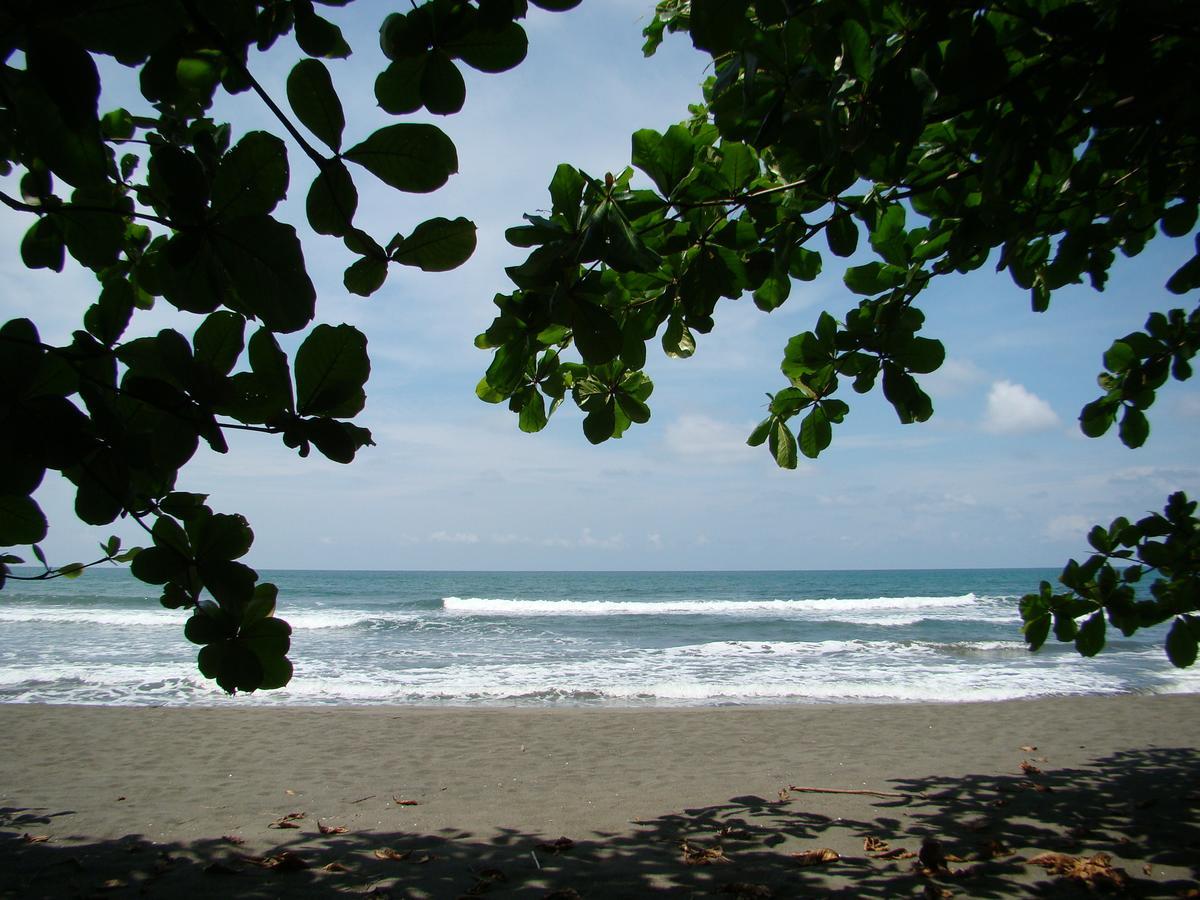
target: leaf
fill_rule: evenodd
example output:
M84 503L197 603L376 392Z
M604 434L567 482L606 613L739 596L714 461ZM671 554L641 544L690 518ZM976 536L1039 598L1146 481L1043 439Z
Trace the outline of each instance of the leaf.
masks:
M563 836L553 841L536 844L536 848L553 855L557 855L573 848L576 843L571 839Z
M1119 428L1119 435L1123 444L1131 449L1141 447L1149 436L1150 428L1149 423L1144 413L1135 407L1130 406L1125 408Z
M368 256L359 259L345 270L343 280L344 286L351 292L362 297L369 297L382 286L386 279L388 272L388 264L386 260Z
M373 855L378 859L392 861L406 861L412 854L412 850L399 851L392 848L379 848L374 851Z
M826 236L831 252L840 257L847 257L853 254L857 248L859 237L858 229L848 210L839 209L830 220L826 227Z
M806 867L826 864L840 860L840 855L834 850L827 848L821 848L789 854L798 865Z
M681 845L684 864L694 866L733 862L724 853L722 847L707 848L701 847L684 840Z
M815 405L801 423L799 442L800 451L807 457L814 459L831 444L832 431L828 418L820 405ZM794 468L794 464L786 468Z
M0 494L0 546L10 546L34 544L44 539L48 530L47 521L39 506L32 497L9 494Z
M324 835L345 834L349 832L348 826L339 826L327 825L323 823L318 818L317 823L319 832Z
M466 86L461 72L447 53L439 49L430 51L421 74L419 88L422 101L428 111L438 115L449 115L459 112L464 105L466 94Z
M1111 856L1105 853L1098 853L1089 858L1071 856L1059 853L1043 853L1029 859L1028 864L1042 867L1055 874L1080 882L1093 889L1122 891L1130 886L1128 876L1123 869L1114 868L1111 864Z
M787 469L795 469L797 465L797 443L795 438L785 422L781 419L775 418L769 434L769 448L779 467Z
M375 94L380 107L390 114L397 115L412 113L420 109L423 104L421 93L421 78L427 57L424 53L416 57L401 59L391 63L386 69L377 76L374 86Z
M327 67L317 59L305 59L296 64L289 74L286 86L288 101L296 115L305 126L334 152L341 150L342 135L345 125L345 117L340 100L333 86Z
M1085 657L1096 656L1105 645L1106 622L1104 614L1101 610L1093 614L1081 625L1075 640L1077 651Z
M446 51L476 70L489 73L499 73L513 68L522 62L527 55L528 39L525 30L516 22L510 21L498 28L476 28L459 37L446 42L443 46Z
M268 216L286 194L289 178L286 147L278 137L263 131L254 131L246 134L222 159L213 180L211 200L212 216L214 220L231 219L246 216Z
M1197 658L1198 647L1197 634L1189 625L1185 618L1176 616L1166 638L1165 644L1167 655L1173 665L1179 668L1186 668L1192 666Z
M268 825L268 828L283 829L296 829L300 827L296 822L305 818L306 814L302 811L298 811L285 814Z
M586 363L590 365L602 365L614 359L622 348L622 334L619 326L608 310L589 301L581 300L576 303L572 323L575 344Z
M406 192L425 193L438 189L458 170L458 159L454 145L444 132L432 125L403 123L387 126L376 131L365 140L346 151L343 157L364 167L390 186Z
M402 240L391 250L390 258L401 264L418 267L423 271L432 272L449 271L463 264L474 252L477 241L475 224L468 219L460 217L453 220L439 217L420 223L408 237Z
M364 386L371 372L365 335L352 326L344 324L335 327L323 324L317 326L299 348L295 362L297 412L301 415L327 416L334 418L349 418L361 411L365 403Z
M344 236L353 228L353 219L358 203L358 193L349 172L339 159L326 163L312 183L306 198L306 212L308 221L314 231L325 235Z

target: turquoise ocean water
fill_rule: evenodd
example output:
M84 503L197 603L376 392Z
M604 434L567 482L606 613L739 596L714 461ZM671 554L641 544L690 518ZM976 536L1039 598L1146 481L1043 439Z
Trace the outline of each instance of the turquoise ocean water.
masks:
M1081 659L1070 646L1053 644L1031 655L1020 641L1017 599L1056 573L1046 570L587 573L274 571L261 574L281 587L279 614L292 624L295 677L287 689L231 699L195 671L195 648L181 634L186 613L160 608L154 590L120 570L91 571L82 578L30 585L11 581L0 594L0 702L98 703L144 705L323 705L327 704L580 705L646 706L995 700L1054 695L1200 691L1200 672L1174 670L1162 654L1162 629L1125 639L1110 630L1110 648L1094 660Z

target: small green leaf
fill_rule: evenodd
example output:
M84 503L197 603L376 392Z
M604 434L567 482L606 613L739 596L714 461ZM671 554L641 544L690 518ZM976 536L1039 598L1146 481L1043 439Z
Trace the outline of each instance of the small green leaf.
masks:
M797 465L797 441L785 421L779 418L774 418L769 435L769 448L779 467L787 469L795 469Z

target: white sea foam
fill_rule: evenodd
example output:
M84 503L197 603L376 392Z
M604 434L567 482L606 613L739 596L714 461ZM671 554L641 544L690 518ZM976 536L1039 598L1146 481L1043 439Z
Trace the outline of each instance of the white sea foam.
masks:
M29 623L63 625L97 625L114 627L179 626L181 619L179 613L173 613L162 607L132 610L84 608L23 606L0 606L0 623Z
M945 597L884 597L853 599L829 598L794 600L766 600L748 601L704 600L649 602L503 599L447 597L442 600L445 611L463 614L492 615L596 616L605 615L806 615L816 613L855 613L896 610L934 610L975 606L979 601L974 593L959 596Z

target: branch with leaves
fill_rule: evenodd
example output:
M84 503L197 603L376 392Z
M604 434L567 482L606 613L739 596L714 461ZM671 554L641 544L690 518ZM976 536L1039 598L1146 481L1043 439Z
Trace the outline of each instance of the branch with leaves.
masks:
M1195 235L1200 187L1200 104L1189 86L1200 80L1199 10L1182 3L1135 10L1117 0L1012 0L963 6L892 0L867 6L850 0L664 0L645 32L650 56L668 32L682 32L712 57L714 72L689 120L665 130L634 133L631 159L654 189L632 189L633 168L601 181L563 164L550 183L552 211L508 232L510 244L533 249L525 263L507 270L517 289L495 297L499 314L475 344L495 353L476 392L485 402L507 402L525 431L539 431L569 394L584 413L583 431L596 444L650 419L647 344L656 339L669 357L691 357L720 300L750 296L765 313L787 302L793 283L819 277L825 251L845 259L866 245L876 259L846 269L843 283L860 301L839 316L822 312L814 329L787 340L781 367L788 385L769 396L768 414L748 437L787 469L826 450L850 410L841 386L866 394L878 384L902 424L926 421L935 410L917 377L938 370L946 355L941 342L921 334L925 317L915 303L934 279L978 269L993 258L1029 296L1034 312L1047 309L1054 291L1085 280L1102 291L1118 255L1135 256L1157 235L1194 240L1164 288L1176 296L1200 290L1200 235ZM1142 331L1114 341L1099 382L1106 393L1081 411L1083 433L1097 437L1118 421L1121 441L1135 449L1149 437L1147 411L1168 379L1187 380L1200 340L1199 309L1155 312ZM1154 610L1127 616L1100 563L1066 568L1061 581L1076 593L1070 604L1044 592L1025 604L1031 646L1041 646L1048 616L1089 617L1080 650L1100 649L1104 617L1123 631L1178 616L1167 645L1173 662L1191 664L1183 635L1194 634L1199 560L1185 553L1148 586ZM1176 494L1168 506L1176 530L1196 523L1185 497ZM1130 587L1151 569L1125 569ZM1138 539L1136 552L1158 552ZM1076 638L1064 623L1055 634Z
M312 325L317 299L297 229L275 216L293 177L283 137L264 128L239 136L209 115L220 94L252 91L315 171L304 208L308 224L319 234L337 237L359 257L343 276L347 290L366 297L382 286L392 263L440 272L460 266L476 249L475 225L465 218L434 217L381 241L354 225L358 196L355 178L364 175L401 192L423 194L437 190L459 169L451 138L433 124L400 122L380 128L343 148L348 124L327 62L351 55L341 31L308 0L134 0L117 5L18 0L0 10L0 174L16 176L21 196L0 195L9 212L31 218L19 250L27 268L63 271L70 259L96 274L98 289L69 345L43 343L35 322L19 319L0 324L0 548L29 545L45 571L32 577L11 572L25 557L0 553L0 579L72 577L94 564L129 561L135 577L160 587L163 606L191 611L184 634L200 645L199 669L229 692L283 686L291 676L289 626L274 614L277 590L243 562L254 536L242 515L213 513L202 495L175 490L179 474L203 441L216 453L229 451L222 431L233 429L280 435L285 446L347 464L373 442L369 431L352 422L364 408L370 367L366 336L350 325ZM380 41L390 62L374 87L387 112L454 114L466 99L460 64L495 74L517 66L526 55L526 0L428 0L383 19ZM33 496L48 471L57 471L75 485L75 515L91 526L131 517L150 535L152 545L123 552L111 538L98 562L50 567L40 546L50 526ZM272 97L253 75L254 57L291 33L304 55L289 72L285 99ZM136 72L145 109L100 111L100 56ZM126 340L132 317L160 301L196 319L196 326ZM277 335L306 331L292 360L281 348ZM570 10L580 0L532 0L544 10ZM325 6L344 6L351 0L316 0Z

